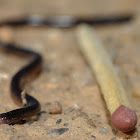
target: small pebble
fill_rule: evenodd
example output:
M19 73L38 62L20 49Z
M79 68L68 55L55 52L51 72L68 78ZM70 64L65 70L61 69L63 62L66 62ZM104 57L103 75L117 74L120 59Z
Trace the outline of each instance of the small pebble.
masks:
M68 126L69 124L68 123L64 123L64 126Z
M104 128L103 128L98 132L103 135L104 135L108 133L108 129Z
M68 128L62 128L58 129L54 129L47 133L47 134L51 134L52 136L61 135L65 132L69 130Z
M39 113L43 114L48 113L46 111L42 111Z
M61 114L62 112L62 107L60 103L55 101L55 102L49 104L48 108L48 112L51 114Z
M84 119L87 123L88 124L92 126L92 127L96 127L96 126L93 121L86 113L82 112L81 112L79 116L80 117Z
M60 124L62 121L62 119L58 119L56 122L56 124Z
M97 138L93 135L90 136L94 139L92 140L94 140Z

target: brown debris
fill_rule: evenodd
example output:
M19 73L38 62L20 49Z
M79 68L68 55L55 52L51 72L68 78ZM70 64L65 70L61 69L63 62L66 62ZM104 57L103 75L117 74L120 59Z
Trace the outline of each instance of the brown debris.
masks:
M48 108L48 112L51 114L61 114L62 112L62 105L58 102L57 101L47 104Z

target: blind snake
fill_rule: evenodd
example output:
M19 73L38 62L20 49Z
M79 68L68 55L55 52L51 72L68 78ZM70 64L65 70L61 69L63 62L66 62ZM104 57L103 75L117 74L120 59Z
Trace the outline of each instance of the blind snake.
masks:
M41 67L40 66L42 62L42 58L40 54L30 50L16 46L13 44L6 44L2 42L0 42L0 46L6 51L16 53L21 53L25 55L32 56L33 58L33 59L29 64L25 66L14 75L11 81L10 90L11 88L11 95L16 104L20 105L20 106L24 105L24 107L19 109L14 110L6 113L0 114L0 124L4 124L2 123L8 124L15 123L19 121L27 118L37 114L39 113L41 109L40 104L35 98L31 96L26 93L23 93L24 87L21 86L23 86L22 81L25 75L26 75L32 72L37 68L38 70L39 71ZM25 98L27 103L25 104L23 103L22 94L25 94ZM40 68L37 67L39 66Z
M33 58L33 59L30 63L25 66L14 75L11 81L11 87L10 85L12 99L19 105L24 107L19 109L14 110L4 113L0 114L0 124L13 124L19 122L17 121L23 120L30 117L40 113L41 107L39 102L33 97L26 93L24 93L24 88L22 85L22 81L27 74L32 72L41 65L42 61L42 57L40 54L28 49L22 48L13 44L7 44L1 41L0 42L0 47L4 50L9 52L18 53L34 57ZM0 27L7 26L17 27L20 26L24 25L33 26L45 26L62 27L72 27L82 23L92 24L95 25L112 24L126 22L131 20L132 19L132 15L113 16L105 17L98 17L86 19L77 18L69 16L62 16L46 18L40 16L34 15L36 16L25 17L20 19L16 19L11 21L6 21L0 22ZM26 105L24 102L22 96L22 94L24 94L26 102Z

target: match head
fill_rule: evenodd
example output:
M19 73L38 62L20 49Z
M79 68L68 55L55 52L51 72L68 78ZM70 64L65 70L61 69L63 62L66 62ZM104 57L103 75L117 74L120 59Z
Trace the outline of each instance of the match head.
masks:
M129 132L134 129L137 123L137 117L135 112L129 108L123 105L120 106L116 109L112 115L111 120L112 123L115 128L123 132Z

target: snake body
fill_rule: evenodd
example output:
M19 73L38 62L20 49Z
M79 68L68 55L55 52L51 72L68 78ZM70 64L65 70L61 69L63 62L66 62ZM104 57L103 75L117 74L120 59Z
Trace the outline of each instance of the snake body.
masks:
M6 44L2 42L0 42L0 46L7 52L7 51L11 53L18 53L30 56L34 57L33 58L33 59L29 64L25 66L14 75L11 81L10 90L11 88L11 95L13 99L15 102L16 103L21 106L25 106L24 107L19 109L13 110L9 112L1 114L0 115L0 124L4 124L2 123L8 124L15 123L21 120L23 120L27 118L37 114L40 113L41 107L40 108L40 103L33 97L26 93L24 93L25 95L26 104L23 103L22 95L21 95L24 91L24 87L21 86L23 86L22 81L23 81L25 76L30 73L34 71L37 67L38 71L41 70L41 67L40 66L42 62L42 58L40 54L30 50L23 48L21 48L12 44ZM38 68L39 66L40 68Z

